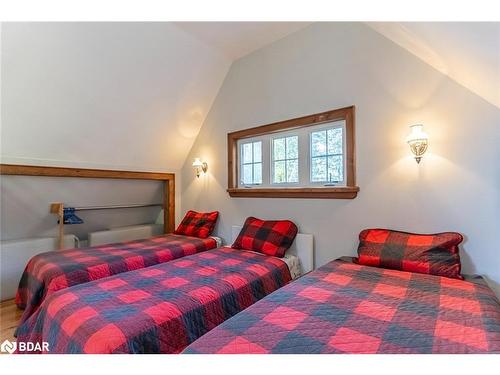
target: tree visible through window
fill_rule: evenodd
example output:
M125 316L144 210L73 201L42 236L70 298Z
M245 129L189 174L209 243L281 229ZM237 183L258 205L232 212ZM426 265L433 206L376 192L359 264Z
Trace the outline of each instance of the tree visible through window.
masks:
M356 186L355 175L354 106L334 110L237 131L228 134L228 192L232 197L236 197L339 198L353 199L360 189Z
M242 184L247 185L253 185L262 184L262 142L260 141L255 142L245 143L241 145L241 180Z
M272 183L276 184L283 183L297 183L299 179L298 144L298 136L290 136L288 137L277 138L273 139L273 172Z
M341 127L329 129L311 132L311 182L318 182L337 183L344 180L343 145L343 131Z

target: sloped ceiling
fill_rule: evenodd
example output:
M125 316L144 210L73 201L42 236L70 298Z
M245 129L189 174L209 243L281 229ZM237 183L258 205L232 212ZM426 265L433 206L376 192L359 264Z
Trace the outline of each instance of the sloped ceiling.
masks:
M264 46L284 37L305 27L312 23L308 22L177 22L175 25L215 48L232 60L236 60Z
M302 23L26 23L3 23L2 28L2 92L1 161L11 163L175 171L181 168L233 60L251 52L307 25Z
M174 171L181 167L232 62L216 50L169 23L3 23L2 28L2 129L1 144L2 162L147 170Z
M496 22L417 22L409 23L371 22L367 25L407 50L433 67L494 105L500 108L500 23Z

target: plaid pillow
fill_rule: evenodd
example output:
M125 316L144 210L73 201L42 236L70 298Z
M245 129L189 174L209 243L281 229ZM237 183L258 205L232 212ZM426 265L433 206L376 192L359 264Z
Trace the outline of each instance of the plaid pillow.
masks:
M245 222L242 229L231 248L249 250L259 252L268 255L279 257L283 257L287 249L292 245L298 230L296 225L292 222L288 220L270 221L261 220L254 217L248 217Z
M462 242L463 238L461 234L453 232L449 232L434 234L416 234L384 229L366 229L359 234L358 263L363 265L395 269L404 271L436 275L459 279L464 279L460 274L461 266L458 245Z
M182 221L177 228L174 233L177 234L191 236L201 238L206 238L210 235L214 228L218 218L219 212L217 211L205 213L200 213L195 211L190 210L186 214Z

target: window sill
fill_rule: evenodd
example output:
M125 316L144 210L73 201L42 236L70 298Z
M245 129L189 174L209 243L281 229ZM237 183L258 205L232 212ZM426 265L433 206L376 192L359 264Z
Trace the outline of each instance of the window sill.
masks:
M354 186L355 187L313 188L233 188L227 189L227 191L231 197L254 198L306 198L329 199L355 199L360 187Z

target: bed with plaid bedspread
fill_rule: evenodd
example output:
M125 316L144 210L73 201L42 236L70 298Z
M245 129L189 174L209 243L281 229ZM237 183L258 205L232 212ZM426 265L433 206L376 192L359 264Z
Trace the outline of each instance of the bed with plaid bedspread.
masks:
M216 248L218 242L213 238L202 239L183 235L168 234L152 238L104 245L89 248L52 251L39 254L30 259L24 271L16 295L16 303L18 307L25 310L21 319L21 323L28 319L48 295L58 290L128 271L166 262L189 255Z
M121 274L58 291L49 296L32 316L18 328L17 342L49 343L49 353L178 353L189 344L224 321L290 281L291 277L286 263L278 258L243 250L222 247L154 266Z
M500 352L500 305L494 294L484 282L471 282L436 276L364 266L337 259L299 279L267 297L230 319L186 348L185 353L494 353Z

